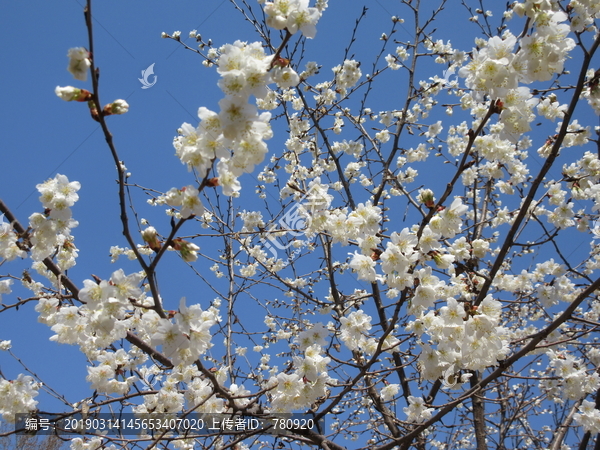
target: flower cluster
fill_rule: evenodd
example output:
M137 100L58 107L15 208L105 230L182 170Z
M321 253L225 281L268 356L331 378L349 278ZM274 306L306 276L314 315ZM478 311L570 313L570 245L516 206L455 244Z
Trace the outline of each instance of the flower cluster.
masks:
M90 68L92 64L91 59L91 54L83 47L69 49L68 54L69 60L68 71L78 80L83 81L87 81L87 72ZM68 102L72 101L87 102L92 116L95 120L99 120L99 113L94 102L93 97L91 92L85 89L81 89L71 86L62 87L58 85L55 89L55 94L63 100ZM125 100L119 99L105 106L102 111L103 116L124 114L128 111L129 105Z
M341 333L340 338L350 350L356 350L360 349L364 350L378 344L373 338L369 338L367 334L372 327L371 322L372 318L361 310L351 312L348 316L340 318L341 328Z
M407 414L407 421L413 423L420 423L424 422L430 418L434 410L431 408L427 408L425 404L425 400L421 397L408 396L409 403L408 407L403 408L404 413Z
M326 2L321 1L319 7L308 7L309 0L276 0L264 3L264 11L267 16L266 21L267 25L278 30L282 30L287 29L291 35L299 31L307 38L314 38L316 34L316 24L320 18L323 10L326 8Z
M380 256L382 263L382 271L388 275L387 282L393 288L401 289L413 282L408 273L410 267L418 260L418 253L415 249L418 241L416 235L405 228L400 233L394 232L391 234L390 239L386 244L386 249Z
M177 155L190 169L194 168L205 178L215 159L219 159L217 166L218 182L226 195L233 195L241 189L237 179L243 172L251 172L256 164L262 162L267 152L267 147L264 141L273 137L269 122L272 115L267 112L259 113L256 107L248 102L250 95L262 99L267 93L267 86L271 81L270 69L273 56L267 56L259 43L248 44L240 41L221 47L218 62L218 71L222 78L218 83L226 96L219 103L221 110L219 114L202 107L197 112L201 121L197 128L185 122L181 127L179 136L175 138L174 143Z
M91 359L97 359L99 348L105 348L115 341L125 338L128 330L133 329L140 319L139 312L135 315L129 313L133 309L132 302L138 302L143 305L146 299L138 285L143 278L142 274L133 274L126 276L121 268L112 274L110 280L102 280L96 281L84 280L84 287L80 292L80 299L86 303L79 307L75 306L61 305L58 299L52 297L40 299L35 309L39 314L39 321L48 325L56 334L50 339L62 343L77 344L84 353ZM157 314L149 309L146 314Z
M307 408L319 398L327 395L328 387L336 381L327 374L327 367L331 358L322 356L323 348L317 343L306 348L304 357L294 356L294 363L295 371L290 374L282 372L270 378L267 383L267 388L271 388L270 393L271 402L269 408L271 412L290 412L294 410Z
M128 324L130 326L128 313L132 308L132 300L138 300L143 302L143 294L139 286L144 277L142 273L126 274L120 269L112 273L110 280L102 280L98 282L90 280L84 280L84 287L80 292L80 299L87 304L79 308L79 316L78 321L85 320L87 324L88 332L101 342L105 339L112 339L111 342L125 337ZM61 335L60 331L65 332L65 323L59 320L52 328L57 334L59 340ZM60 312L66 307L61 307Z
M416 233L406 228L399 233L393 232L386 244L386 251L373 255L373 249L377 247L381 240L376 235L378 231L380 208L369 205L359 205L356 210L349 214L347 219L337 220L337 224L345 223L355 231L348 235L358 240L362 253L355 252L349 265L357 274L359 279L371 281L380 280L387 283L391 288L403 289L413 284L415 275L411 272L416 263L433 259L439 268L453 270L454 255L442 252L441 239L454 237L462 227L463 217L469 208L457 197L448 208L442 208L423 229L421 236L418 239ZM438 277L431 277L430 268L424 268L425 272L417 272L416 278L421 278L411 305L411 312L418 314L421 308L428 308L434 304L436 287L440 287ZM433 207L433 197L424 191L419 196L428 207ZM376 260L381 260L381 266L386 277L382 277L376 273Z
M66 176L57 174L54 179L50 179L36 186L41 195L39 199L48 212L49 219L61 220L65 221L71 218L71 211L70 209L79 198L77 192L81 186L79 182L70 182Z
M199 197L199 190L190 184L180 189L175 188L171 188L166 194L159 196L151 201L152 204L160 205L165 204L172 207L179 207L180 209L177 216L181 218L186 219L196 216L201 216L204 212L204 207Z
M66 176L58 174L54 178L36 186L41 195L40 200L45 209L45 213L34 213L28 218L32 229L31 244L32 242L31 254L33 261L41 261L55 252L59 248L58 262L61 269L65 270L75 265L75 259L77 255L77 249L73 243L73 238L71 234L71 229L77 226L78 222L72 219L72 213L71 208L79 198L77 192L80 188L80 182L70 182Z
M590 374L586 371L586 367L584 363L581 359L575 358L571 353L552 350L548 350L546 354L550 360L549 368L558 376L545 378L540 382L540 386L550 394L550 398L553 398L557 402L562 402L565 400L579 400L587 394L595 392L600 386L600 376L595 371Z
M322 183L319 176L310 181L306 195L300 199L305 201L298 206L298 213L306 220L306 230L303 232L308 236L312 236L313 233L323 230L326 226L329 215L329 208L333 200L333 196L328 193L328 185Z
M176 372L167 376L158 392L153 395L145 395L143 403L133 408L136 414L159 414L180 412L186 403L200 413L224 413L231 410L227 405L224 399L218 397L210 380L194 365L181 365L176 366ZM246 397L251 393L241 385L234 384L230 384L229 391L237 407L244 407L249 401ZM161 381L162 375L155 375L160 369L156 366L144 367L139 371L152 380L152 386ZM227 378L227 372L223 369L214 371L214 377L219 386L224 386ZM180 389L183 384L184 389Z
M0 379L0 414L4 420L10 423L14 422L15 418L15 414L22 413L27 413L36 410L36 406L38 402L34 399L38 394L40 384L35 382L31 376L21 374L14 380Z
M575 421L584 428L585 432L589 432L593 434L600 433L600 411L595 408L595 404L592 402L587 400L583 400L582 405L578 408L578 412L573 416Z
M571 30L575 32L580 32L586 30L590 31L594 28L589 26L594 23L594 19L600 17L600 4L591 0L581 0L572 2L568 5L572 8L573 17L571 19Z
M518 39L508 31L502 37L495 36L489 39L484 48L473 51L473 59L469 64L461 68L457 74L461 77L466 78L465 82L468 87L480 93L486 93L494 99L503 97L509 89L514 89L518 87L519 74L511 63L514 58L513 49Z
M324 348L327 342L325 338L329 335L329 332L325 326L321 323L315 323L303 331L297 336L295 340L299 348L304 351L309 347L316 344Z
M462 203L462 199L458 197L453 200L453 201L450 207L444 209L433 217L430 223L430 226L433 231L446 238L453 238L459 231L463 223L461 216L465 215L468 209L468 207Z
M489 95L492 99L505 98L509 91L518 87L518 82L548 81L555 74L562 72L565 61L569 53L575 46L575 41L567 37L569 26L561 23L568 19L563 11L554 11L550 2L540 2L537 7L524 8L519 4L514 8L519 14L525 14L535 22L535 31L531 34L521 38L518 42L520 49L517 55L513 51L518 39L508 30L501 37L495 36L489 39L481 49L474 49L472 61L459 70L459 76L466 78L466 85L477 92L480 99L483 93Z
M563 71L564 63L569 53L575 46L575 41L567 36L570 30L569 25L561 23L567 20L567 13L540 8L526 15L534 20L536 29L533 33L522 38L519 43L521 50L515 59L515 66L520 68L526 82L550 80L553 75Z
M288 89L297 85L301 78L290 66L288 60L265 54L263 47L259 42L249 43L237 41L219 48L216 71L222 76L218 83L225 96L219 103L220 109L219 114L201 106L198 113L200 120L198 128L184 122L174 140L177 157L191 169L196 169L202 177L206 176L217 159L217 184L221 186L224 194L237 196L241 188L239 177L254 170L254 166L262 162L267 152L265 141L273 137L270 125L271 114L267 112L259 113L257 107L249 103L250 96L254 96L260 106L271 110L274 97L268 90L268 85L274 82L282 89ZM277 29L287 29L292 35L299 30L307 37L313 37L316 32L316 24L327 4L326 0L318 2L317 7L308 7L308 0L277 1L264 3L264 7L267 18L267 24Z
M20 248L17 244L18 238L16 234L12 229L9 223L1 221L0 224L0 258L10 261L18 257L24 258L26 256L26 252Z
M507 330L500 326L501 304L488 295L477 308L469 307L465 310L465 305L453 298L448 298L446 304L436 312L432 310L422 315L407 328L419 336L429 335L429 342L421 344L422 352L419 358L419 365L423 378L434 381L444 375L451 377L461 369L476 370L482 370L496 364L498 360L504 359L508 352L508 339Z
M133 383L138 380L136 376L125 377L125 372L133 370L139 362L129 356L125 350L120 349L114 352L101 351L97 357L98 365L87 368L88 374L85 379L91 383L90 388L102 392L109 394L117 394L122 395L128 392ZM124 381L119 381L117 377L122 378Z
M41 298L35 309L40 314L39 320L51 327L56 334L50 339L63 343L78 344L83 352L91 359L100 362L96 366L88 368L88 378L94 389L109 393L126 393L136 378L130 377L119 382L116 377L127 368L132 368L144 360L133 350L128 353L123 350L108 352L100 349L109 347L114 341L125 338L128 331L137 330L139 336L148 340L155 346L162 346L163 353L177 364L183 363L190 364L212 346L210 328L220 320L218 310L213 307L204 312L199 305L185 306L185 299L181 299L179 311L172 311L175 320L162 318L152 309L153 300L146 297L139 286L144 276L139 273L127 275L120 269L112 274L110 280L84 280L84 287L80 292L80 299L85 303L81 307L62 305L57 298Z
M184 394L184 398L188 405L200 405L197 411L207 413L222 413L228 411L224 399L218 398L214 391L212 383L196 370L191 369L187 371L182 371L185 375L186 389ZM230 392L233 396L248 394L251 393L242 387L234 384L230 386ZM227 378L227 374L225 370L219 370L215 372L215 377L219 385L223 386ZM175 396L171 394L169 399L173 404ZM236 400L236 405L241 406L240 400ZM187 372L190 372L190 379L188 380ZM163 403L158 399L159 406ZM164 386L159 395L160 396L164 390Z
M185 298L181 298L179 310L175 315L175 321L168 319L160 318L151 336L152 346L162 346L162 352L176 364L190 364L212 347L210 328L220 321L218 310L211 308L204 312L198 303L189 307L185 305Z
M335 82L337 87L340 91L340 95L344 96L347 89L353 87L359 80L362 74L359 62L352 60L345 60L342 66L337 66L332 69L335 75Z

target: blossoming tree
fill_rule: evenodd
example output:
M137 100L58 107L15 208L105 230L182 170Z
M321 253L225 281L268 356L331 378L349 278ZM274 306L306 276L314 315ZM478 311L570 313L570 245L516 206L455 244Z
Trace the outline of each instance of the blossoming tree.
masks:
M73 86L55 88L61 100L85 103L102 130L117 173L121 236L114 236L113 273L81 280L70 276L77 259L75 205L80 184L60 174L38 185L41 210L21 219L1 200L0 253L7 271L0 275L1 312L34 304L40 321L52 328L54 342L78 346L89 361L86 381L94 394L88 399L69 399L63 411L46 411L35 398L44 386L31 373L0 381L0 415L8 422L52 412L52 424L70 417L101 417L95 414L131 414L144 419L145 431L135 438L117 434L65 436L73 449L120 448L358 448L385 449L517 448L584 449L600 431L600 351L595 333L600 325L600 253L594 241L600 233L600 140L592 118L600 112L600 71L596 54L600 39L596 25L600 4L591 0L524 0L488 12L481 2L403 0L382 31L379 47L368 60L354 60L351 41L338 62L305 60L305 50L319 43L318 26L327 19L327 0L232 1L233 6L254 26L260 41L244 42L212 43L193 30L186 41L179 32L164 35L218 74L222 98L216 111L199 104L197 123L183 123L173 141L176 155L189 170L189 176L166 193L136 185L112 138L106 116L124 114L130 106L122 99L103 105L97 67L105 62L94 59L91 0L85 10L90 44L69 50L69 70L77 81L91 78L91 90ZM274 433L278 421L260 429L220 428L204 434L157 427L150 420L186 419L200 414L236 419L283 418L284 434ZM472 23L474 48L458 48L437 38L434 25L451 10ZM213 293L210 301L192 288L185 298L174 298L158 281L177 255L187 269L181 272ZM10 261L30 257L36 275L9 275ZM406 90L403 104L388 104L384 94L392 86ZM29 299L7 300L19 282L31 291ZM134 272L118 267L126 256L138 265ZM411 40L396 39L399 28L412 31ZM2 351L10 351L9 336L0 335Z

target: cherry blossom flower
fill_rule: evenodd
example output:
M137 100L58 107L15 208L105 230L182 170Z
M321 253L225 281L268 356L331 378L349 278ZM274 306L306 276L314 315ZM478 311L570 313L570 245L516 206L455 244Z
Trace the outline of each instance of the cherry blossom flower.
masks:
M87 81L87 71L91 66L91 62L89 57L89 53L84 47L78 47L69 49L67 56L69 57L69 64L67 70L73 75L75 79L83 81Z
M434 409L425 407L425 400L421 397L408 396L409 403L408 407L403 408L404 413L407 414L407 421L409 422L420 423L425 421L430 418Z
M582 405L578 408L578 412L573 416L575 421L584 428L585 431L594 434L600 433L600 411L595 408L595 404L588 400L583 400Z
M383 387L380 391L381 400L385 402L391 400L397 395L400 390L400 385L398 384L387 384L387 385Z

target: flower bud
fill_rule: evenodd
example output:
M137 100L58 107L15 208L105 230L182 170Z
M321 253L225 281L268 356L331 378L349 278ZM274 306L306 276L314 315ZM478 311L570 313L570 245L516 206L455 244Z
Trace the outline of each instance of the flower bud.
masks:
M371 248L372 254L371 253L371 258L373 261L377 261L380 260L380 257L383 252L381 249L375 248Z
M206 186L209 187L215 187L219 186L219 181L218 177L214 177L209 179L206 181Z
M497 99L493 105L492 110L493 113L500 114L504 108L504 103L502 100L498 99Z
M87 71L91 66L90 53L83 47L78 47L69 49L68 54L69 60L68 71L73 75L75 79L83 81L87 81Z
M197 251L201 249L196 245L179 238L173 240L172 246L175 250L179 251L181 256L184 261L188 262L192 262L197 260Z
M429 208L433 208L435 205L434 195L432 190L428 189L424 189L419 192L418 199L421 203L425 204L425 206Z
M55 92L58 97L66 101L77 101L82 102L90 100L92 98L92 94L88 91L84 89L79 89L72 86L62 87L58 86L55 88Z
M158 252L161 248L161 244L158 238L156 229L150 226L141 232L142 238L149 246L154 252Z
M119 99L112 103L105 106L103 112L105 116L112 115L120 115L128 112L129 106L125 100Z
M286 58L281 57L277 57L273 62L272 66L281 68L288 67L290 62L290 60Z

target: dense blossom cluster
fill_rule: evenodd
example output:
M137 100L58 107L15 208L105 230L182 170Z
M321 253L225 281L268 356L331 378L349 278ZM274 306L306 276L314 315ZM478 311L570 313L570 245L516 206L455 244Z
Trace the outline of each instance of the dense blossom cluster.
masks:
M518 88L519 82L530 83L534 81L548 81L554 74L562 72L564 62L568 54L575 46L575 41L567 36L569 29L568 25L562 23L568 18L564 12L554 10L549 2L539 2L538 7L524 8L515 8L522 14L526 14L535 24L535 32L519 40L520 50L516 55L513 51L518 40L510 31L506 31L502 37L494 36L486 42L480 42L484 48L473 50L473 60L459 71L459 76L465 77L467 86L476 91L478 96L489 95L493 99L500 98L504 99L511 90Z
M266 21L267 25L279 30L288 30L292 35L299 31L308 38L314 38L316 34L316 24L320 18L323 10L327 7L327 0L322 0L318 2L317 7L308 7L309 0L275 0L274 2L264 2L264 11L267 16Z
M80 182L70 182L66 176L58 174L55 178L38 185L37 188L41 195L40 200L45 209L45 213L34 213L29 218L32 231L31 240L32 245L31 256L34 261L41 261L55 252L58 247L58 257L59 267L64 270L68 269L74 265L78 252L71 235L71 229L78 227L78 222L72 218L71 208L79 198L77 192L80 188Z
M268 148L263 141L271 138L272 132L269 123L272 114L265 112L259 114L257 107L247 102L252 94L257 98L264 98L267 93L266 85L271 81L271 69L272 56L267 56L259 43L248 44L240 41L221 47L217 65L221 78L219 86L227 96L220 101L221 112L216 113L204 107L200 108L198 114L201 121L197 128L187 123L182 125L179 136L175 138L174 145L180 160L190 168L196 169L203 177L207 175L215 160L218 159L217 170L220 185L226 195L234 195L240 190L241 186L237 178L243 173L253 171L255 165L263 161Z
M241 188L238 177L244 173L254 171L254 166L262 162L267 152L265 141L273 137L269 122L272 115L268 112L259 113L257 107L248 102L251 96L264 101L269 93L267 85L274 82L282 89L294 88L300 81L299 75L285 62L274 61L273 55L267 55L259 42L249 43L237 41L220 47L217 62L217 70L221 77L218 84L225 96L219 103L220 112L216 113L204 107L199 108L200 124L196 128L185 122L174 140L177 157L191 169L196 169L204 178L213 165L214 161L218 159L217 170L219 183L225 195L237 195ZM286 29L293 34L299 30L307 37L314 37L317 22L326 6L326 2L321 2L318 8L308 7L308 0L266 2L264 6L268 24L278 29Z
M437 311L430 311L426 314L422 314L411 324L410 329L420 337L429 336L429 341L421 344L422 352L419 358L420 369L424 378L434 380L443 376L448 377L463 369L478 371L495 364L509 353L507 330L499 325L501 314L501 303L487 296L477 309L465 310L465 306L453 298L449 298L444 306Z
M190 364L203 354L212 346L210 328L220 320L218 310L212 307L205 311L198 305L186 306L185 299L181 300L179 310L174 313L174 319L162 318L151 308L153 301L145 295L139 286L144 275L137 273L126 276L120 268L107 280L96 281L84 280L84 287L80 292L81 300L86 303L80 307L63 305L55 298L42 298L36 307L40 316L39 320L51 327L56 334L50 339L62 343L77 344L90 359L98 361L98 365L88 368L88 380L96 390L107 393L126 393L137 378L132 376L122 381L117 381L117 375L126 368L132 369L147 360L146 356L138 350L108 352L100 349L108 347L114 342L125 338L128 332L136 331L140 337L145 338L177 364Z
M32 412L36 410L36 405L39 402L33 399L39 394L40 383L34 381L33 377L20 374L17 378L13 380L0 379L0 414L5 421L14 422L15 418L15 414Z
M16 234L9 223L2 221L0 224L0 258L5 260L10 261L18 257L24 258L26 254L25 251L20 248L17 244L18 238Z
M585 431L594 434L600 433L600 411L594 407L596 406L592 401L584 400L579 408L577 413L574 415L574 419L578 424L582 425Z
M540 384L557 402L567 400L576 400L580 399L586 395L596 392L600 385L600 375L595 372L589 373L586 369L586 365L583 360L576 358L571 354L548 350L546 353L550 361L549 368L556 376L543 379Z
M328 376L328 365L332 359L322 356L323 348L315 343L304 350L304 357L298 356L294 357L294 372L290 374L281 372L267 381L267 387L272 389L270 393L270 411L275 412L287 412L307 408L317 400L327 394L329 385L335 384L336 380Z

